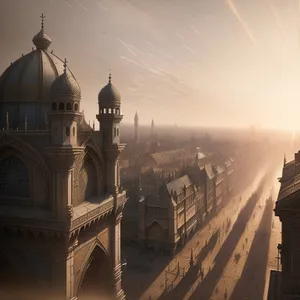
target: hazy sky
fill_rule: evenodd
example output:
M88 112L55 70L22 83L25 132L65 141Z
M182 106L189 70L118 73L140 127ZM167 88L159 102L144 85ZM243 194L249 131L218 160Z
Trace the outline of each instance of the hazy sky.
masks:
M133 122L134 112L138 111L140 123L150 124L152 116L157 124L237 126L248 126L253 123L269 127L300 128L300 9L299 0L120 0L0 0L0 72L2 73L10 63L31 50L32 44L31 39L40 29L40 16L42 12L46 15L45 30L52 40L51 49L62 58L67 57L69 64L81 86L82 92L82 105L87 119L94 120L97 109L97 93L107 82L108 72L112 69L112 81L122 94L122 106L125 123Z

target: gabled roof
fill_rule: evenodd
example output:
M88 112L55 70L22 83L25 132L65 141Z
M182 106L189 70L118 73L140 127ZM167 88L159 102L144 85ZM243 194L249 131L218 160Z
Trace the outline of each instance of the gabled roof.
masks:
M215 175L213 168L213 166L210 162L209 164L206 164L204 168L208 178L211 180L212 179L216 176Z
M189 151L188 153L187 149L178 149L174 150L166 151L150 154L150 155L156 163L158 165L168 164L174 162L172 161L176 161L184 159L188 157L189 155Z
M188 175L185 175L181 177L170 182L166 184L167 189L170 194L171 194L173 190L174 193L175 191L177 195L181 194L184 186L188 187L189 186L193 183Z

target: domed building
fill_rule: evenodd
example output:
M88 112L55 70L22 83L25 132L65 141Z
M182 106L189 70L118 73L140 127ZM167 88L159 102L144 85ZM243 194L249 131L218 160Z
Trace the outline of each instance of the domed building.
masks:
M96 131L87 124L80 109L82 103L80 86L74 75L67 65L67 60L59 58L53 51L49 52L51 40L44 30L44 15L40 31L33 39L34 47L31 52L21 57L10 65L0 77L0 266L0 299L64 299L69 300L102 299L125 299L121 283L120 223L127 195L120 186L119 156L125 146L120 143L121 95L112 84L110 74L108 84L99 92L98 99L99 112L97 118L100 124L100 130Z

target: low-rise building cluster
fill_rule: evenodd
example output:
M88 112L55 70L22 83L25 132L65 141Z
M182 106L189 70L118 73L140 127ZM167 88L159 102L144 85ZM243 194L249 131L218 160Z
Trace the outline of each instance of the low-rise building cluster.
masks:
M164 176L157 192L142 196L139 201L139 241L143 243L146 247L159 251L165 251L172 252L176 250L178 246L184 245L189 236L194 232L197 227L201 227L213 214L217 212L223 201L230 191L234 190L234 160L230 158L224 161L223 165L216 165L212 162L202 153L197 153L196 158L193 162L189 161L189 164L182 166L176 177L172 175Z

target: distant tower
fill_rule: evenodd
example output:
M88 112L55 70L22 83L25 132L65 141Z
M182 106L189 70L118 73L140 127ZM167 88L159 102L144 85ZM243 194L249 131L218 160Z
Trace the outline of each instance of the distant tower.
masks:
M138 143L138 137L139 139L138 132L138 125L139 127L138 120L138 116L137 111L134 118L134 138L136 143Z
M154 121L152 118L151 129L151 137L153 140L154 136Z

